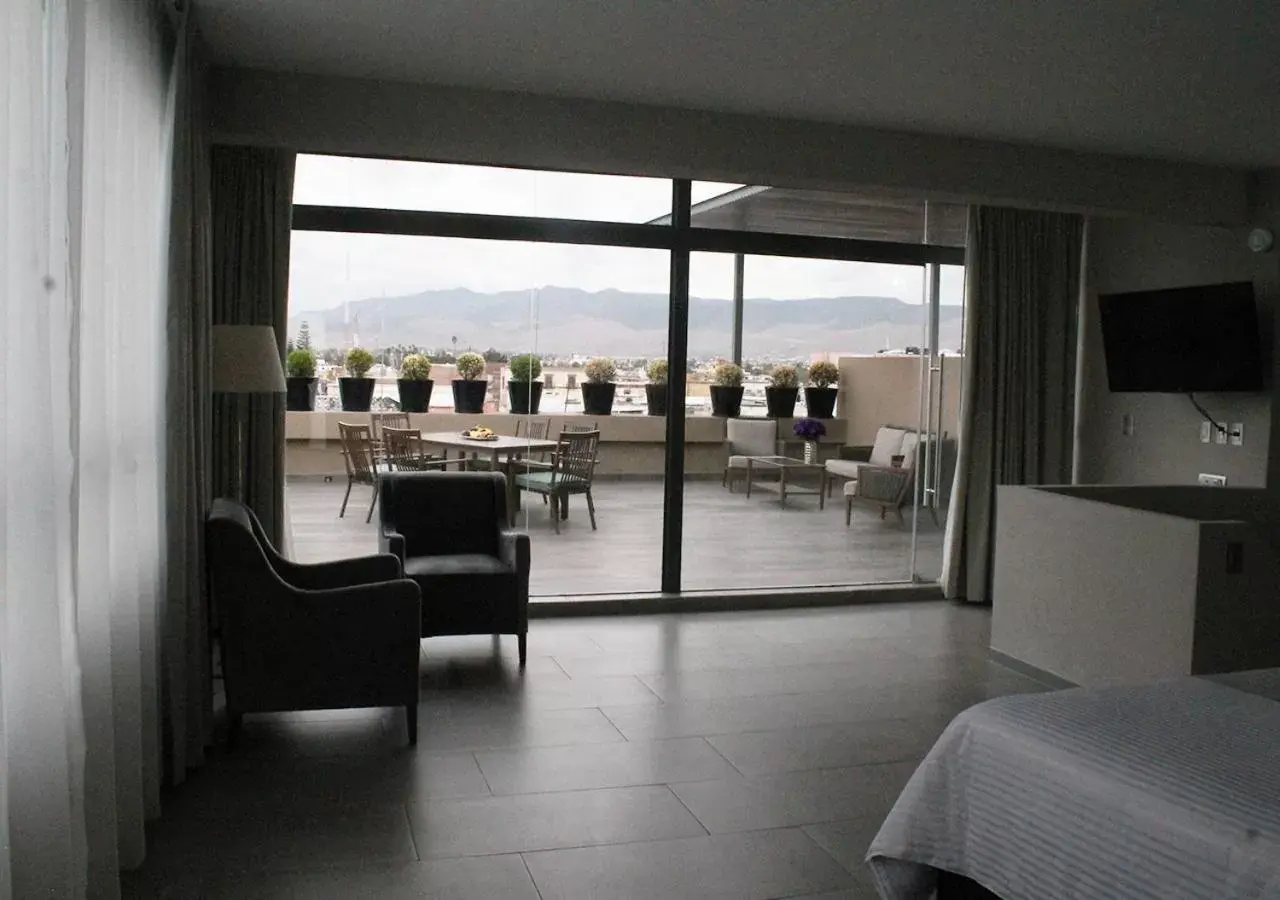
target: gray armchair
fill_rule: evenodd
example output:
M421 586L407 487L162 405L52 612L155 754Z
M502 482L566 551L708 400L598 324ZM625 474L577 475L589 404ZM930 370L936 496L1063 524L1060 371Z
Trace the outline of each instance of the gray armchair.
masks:
M530 557L529 535L508 528L506 480L502 474L475 472L394 472L381 476L380 547L400 559L405 577L415 580L422 592L421 635L517 634L520 665L526 662Z
M401 578L399 560L387 554L314 565L302 565L285 559L271 546L253 512L233 500L217 499L212 506L206 526L206 548L212 604L221 627L223 670L232 740L245 713L316 709L405 706L410 744L417 743L420 590L413 581Z

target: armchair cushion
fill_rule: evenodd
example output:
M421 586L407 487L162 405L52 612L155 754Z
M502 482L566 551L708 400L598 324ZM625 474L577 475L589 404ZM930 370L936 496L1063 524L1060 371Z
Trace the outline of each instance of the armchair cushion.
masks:
M411 578L425 576L438 577L442 576L503 575L514 575L514 569L497 557L480 554L459 554L457 555L421 556L408 558L405 565L405 576Z
M728 419L727 424L727 437L731 456L769 456L777 454L777 424L775 420L758 420Z
M873 465L886 466L891 465L893 455L901 454L904 439L907 433L904 429L893 428L886 426L878 429L869 460Z

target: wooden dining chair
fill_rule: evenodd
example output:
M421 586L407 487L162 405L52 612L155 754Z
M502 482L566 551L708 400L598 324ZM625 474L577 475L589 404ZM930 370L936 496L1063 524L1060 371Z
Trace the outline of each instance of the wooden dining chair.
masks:
M340 517L344 517L352 486L356 484L369 485L373 490L372 499L366 519L369 523L378 498L378 466L370 425L338 422L341 450L346 468L348 483L340 511Z
M383 430L389 428L410 429L411 425L408 413L400 412L381 412L377 413L370 413L371 434L376 458L386 461Z
M515 475L517 489L542 494L549 499L551 516L556 533L560 534L560 522L570 495L585 494L593 532L597 529L593 498L591 493L597 450L600 436L598 431L586 432L562 432L555 450L551 469L547 471L534 471Z
M445 458L432 456L422 440L420 428L399 428L384 426L382 431L384 460L389 471L418 471L443 470L448 462Z

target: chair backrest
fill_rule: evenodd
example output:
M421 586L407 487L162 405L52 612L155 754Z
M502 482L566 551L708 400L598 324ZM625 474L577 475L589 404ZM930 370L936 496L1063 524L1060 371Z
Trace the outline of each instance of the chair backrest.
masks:
M902 454L903 441L908 432L904 429L885 426L878 429L869 458L871 464L879 466L891 466L893 456Z
M383 455L390 468L411 468L418 464L427 456L419 429L393 427L384 425L382 431Z
M377 476L371 426L362 424L354 424L338 422L341 447L349 478L354 481L367 484L373 484Z
M777 455L777 424L775 420L758 420L731 418L727 420L727 435L730 455L757 456L770 456Z
M600 435L599 431L581 432L564 431L560 434L556 454L553 481L569 481L582 482L589 486L592 480Z
M524 437L533 440L541 440L546 438L549 428L549 420L527 420L524 430ZM517 436L520 436L519 425L517 428Z
M213 501L206 521L205 547L212 606L224 627L234 627L241 624L245 616L252 617L253 613L249 599L257 592L266 592L281 585L282 580L272 564L268 551L255 529L252 514L247 508L233 500L218 498Z
M561 429L562 433L582 433L597 431L597 422L593 420L592 422L570 421L566 420L562 425Z
M480 472L392 472L382 476L380 495L380 522L383 528L397 532L405 538L405 557L465 554L498 555L499 532L507 525L505 478L501 474Z
M399 412L370 413L370 422L373 440L378 441L383 440L383 429L389 428L410 429L409 413Z

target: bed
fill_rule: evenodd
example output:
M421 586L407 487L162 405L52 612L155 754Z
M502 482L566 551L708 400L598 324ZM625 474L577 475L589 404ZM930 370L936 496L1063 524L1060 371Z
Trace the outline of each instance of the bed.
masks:
M867 860L883 900L927 900L934 895L995 896L1003 900L1070 898L1120 900L1280 900L1280 668L1204 678L1186 678L1139 687L1120 687L1001 697L962 712L948 727L912 777L869 848Z

